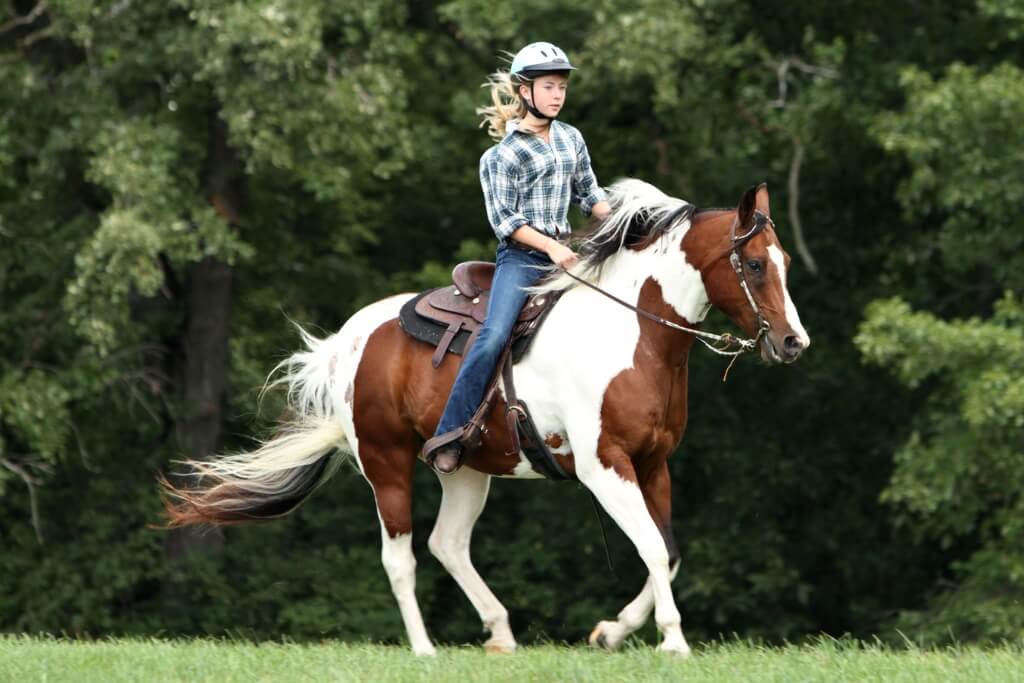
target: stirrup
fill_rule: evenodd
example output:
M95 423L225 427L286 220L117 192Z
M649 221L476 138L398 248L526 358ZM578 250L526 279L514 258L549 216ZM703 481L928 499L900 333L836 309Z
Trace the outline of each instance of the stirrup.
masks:
M433 468L433 461L439 449L452 443L460 440L465 431L465 427L460 427L455 429L433 437L427 440L424 444L421 450L420 457L429 465Z

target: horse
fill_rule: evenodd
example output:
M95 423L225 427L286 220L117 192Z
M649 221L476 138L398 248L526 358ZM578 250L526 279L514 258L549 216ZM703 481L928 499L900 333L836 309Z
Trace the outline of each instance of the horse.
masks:
M687 381L690 350L712 305L755 339L762 359L769 364L794 362L810 342L786 286L790 260L773 228L766 185L745 191L736 209L701 210L642 181L626 178L608 188L612 213L595 224L579 248L580 260L569 272L554 272L534 289L561 294L524 356L513 368L514 383L557 462L588 489L635 546L649 573L641 593L611 620L599 622L589 637L590 644L614 650L653 613L662 638L658 649L686 657L690 653L670 584L679 570L680 557L671 529L671 483L667 459L679 447L687 422ZM436 428L459 363L449 354L437 370L431 366L432 347L405 334L396 317L411 293L382 299L358 311L333 335L320 340L299 329L306 347L278 365L276 384L286 385L294 418L252 452L188 463L198 483L192 487L162 481L168 527L197 524L221 525L272 519L297 508L333 473L343 458L350 458L373 490L381 529L382 560L414 654L435 655L414 593L416 560L412 551L412 481L420 447ZM523 454L511 452L502 383L487 420L484 441L454 474L438 475L444 495L428 547L466 594L490 635L484 645L488 652L511 653L517 646L505 609L474 568L470 556L470 534L484 506L492 477L527 479L539 477ZM610 301L606 293L633 307Z

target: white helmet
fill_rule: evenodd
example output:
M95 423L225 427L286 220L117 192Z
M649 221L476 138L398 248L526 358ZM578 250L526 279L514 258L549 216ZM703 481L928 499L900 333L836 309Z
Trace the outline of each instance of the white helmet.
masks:
M569 61L564 51L551 43L545 42L536 42L523 47L514 57L510 70L512 75L527 78L532 78L546 73L557 72L567 72L575 69Z

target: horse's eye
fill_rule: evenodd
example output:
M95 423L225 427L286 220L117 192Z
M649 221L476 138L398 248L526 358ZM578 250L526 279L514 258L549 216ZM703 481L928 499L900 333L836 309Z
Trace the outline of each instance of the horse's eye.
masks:
M747 266L750 271L754 273L759 273L762 269L762 265L760 261L754 260L750 260L752 261L748 261Z

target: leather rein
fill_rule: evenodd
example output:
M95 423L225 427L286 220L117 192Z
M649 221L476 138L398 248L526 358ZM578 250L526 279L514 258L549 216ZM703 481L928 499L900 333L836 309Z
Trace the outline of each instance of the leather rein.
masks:
M708 348L717 354L734 357L755 350L763 335L770 329L770 325L764 317L751 292L744 273L740 251L744 245L768 226L774 227L774 223L769 216L759 210L755 210L753 224L749 231L741 235L736 235L737 221L733 222L731 229L731 245L729 255L730 263L737 276L740 286L757 318L758 328L756 335L753 339L739 338L729 333L716 334L677 324L638 307L585 280L566 270L565 275L644 317L664 326L693 335Z

